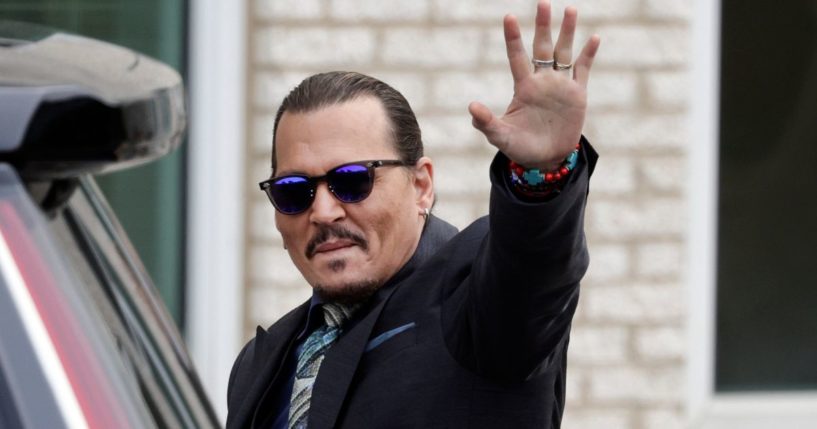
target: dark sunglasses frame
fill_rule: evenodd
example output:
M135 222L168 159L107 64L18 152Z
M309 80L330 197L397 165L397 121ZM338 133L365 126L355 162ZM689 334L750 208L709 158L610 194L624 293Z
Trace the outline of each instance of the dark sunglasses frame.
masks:
M321 176L311 176L300 174L293 174L270 178L259 183L260 190L264 191L275 208L281 213L287 215L297 215L309 209L314 201L318 184L323 181L327 183L328 188L330 192L335 198L344 203L356 203L364 200L370 195L374 185L375 173L375 169L379 167L390 166L410 166L411 164L398 160L366 160L341 164L331 169L325 174ZM305 207L299 209L287 211L283 209L275 200L273 188L277 186L288 186L279 184L283 179L301 178L305 180L309 194L304 200L306 202ZM341 173L337 171L349 166L361 166L366 168L366 172L368 176L368 184L364 193L362 193L354 198L344 199L337 191L334 176L346 174L362 174L360 173Z

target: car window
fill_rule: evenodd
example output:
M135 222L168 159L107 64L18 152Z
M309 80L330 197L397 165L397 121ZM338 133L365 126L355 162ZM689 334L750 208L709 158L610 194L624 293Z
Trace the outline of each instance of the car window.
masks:
M118 347L121 359L132 372L138 383L150 411L159 427L202 427L217 426L217 420L194 372L189 357L170 317L155 292L149 278L92 179L84 178L64 209L51 219L51 228L64 247L64 255L84 280Z

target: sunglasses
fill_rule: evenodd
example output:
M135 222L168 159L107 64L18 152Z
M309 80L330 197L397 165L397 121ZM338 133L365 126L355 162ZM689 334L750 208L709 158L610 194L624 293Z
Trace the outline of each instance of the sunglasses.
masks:
M282 214L293 215L301 213L309 208L314 200L318 183L322 181L326 181L329 191L340 201L346 203L356 203L362 201L370 195L374 182L376 168L387 166L407 166L411 164L396 160L372 160L348 163L335 167L322 176L312 177L306 175L296 174L272 178L259 183L260 188L266 193L275 208Z

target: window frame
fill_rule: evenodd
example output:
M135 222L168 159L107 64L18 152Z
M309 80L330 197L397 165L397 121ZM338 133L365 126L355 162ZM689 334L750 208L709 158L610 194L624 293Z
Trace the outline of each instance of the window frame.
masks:
M695 174L688 175L687 187L689 224L687 253L689 265L686 281L688 294L688 354L686 399L688 419L691 428L746 429L776 427L800 428L817 427L817 391L797 392L772 391L737 393L720 393L715 391L715 361L716 321L718 189L720 74L721 1L696 0L691 16L692 48L695 58L690 67L692 87L689 122L691 144L687 165L694 166Z
M237 1L200 0L189 2L188 70L190 98L190 110L188 158L187 213L186 339L203 384L222 423L226 421L227 407L226 400L228 376L242 344L244 284L245 155L246 99L247 34L248 28L247 2Z

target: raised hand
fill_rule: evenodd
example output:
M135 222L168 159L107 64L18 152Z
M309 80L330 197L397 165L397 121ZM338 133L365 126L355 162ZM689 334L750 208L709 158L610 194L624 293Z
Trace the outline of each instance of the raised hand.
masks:
M577 9L567 6L555 49L551 37L551 8L549 0L541 0L537 6L533 51L534 59L538 66L533 67L523 46L518 22L514 16L508 15L504 17L504 32L509 63L514 82L514 95L504 115L498 118L483 104L474 101L469 105L474 127L484 133L490 143L496 147L512 160L526 167L551 170L557 167L579 142L587 107L587 85L593 60L600 44L599 36L595 35L588 40L572 67L566 68L572 62L572 48L577 20Z

